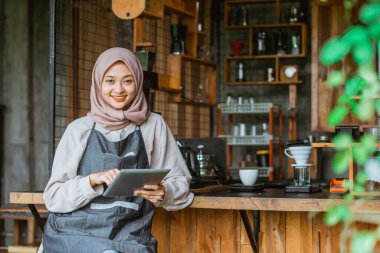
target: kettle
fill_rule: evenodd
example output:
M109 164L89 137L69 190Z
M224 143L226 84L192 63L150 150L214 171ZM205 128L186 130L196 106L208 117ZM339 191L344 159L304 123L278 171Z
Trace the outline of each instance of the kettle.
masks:
M182 155L185 161L190 173L193 178L197 178L199 175L199 163L197 159L197 155L196 153L191 147L187 146L186 145L186 144L179 141L177 141L177 145L178 145Z

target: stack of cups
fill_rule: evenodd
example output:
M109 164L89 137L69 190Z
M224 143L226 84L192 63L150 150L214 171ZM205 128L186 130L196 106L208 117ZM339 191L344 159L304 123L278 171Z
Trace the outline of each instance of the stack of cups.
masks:
M285 155L295 160L295 164L290 165L294 168L294 185L297 186L310 186L310 174L311 164L308 164L308 161L312 148L311 146L293 146L286 148L284 151Z

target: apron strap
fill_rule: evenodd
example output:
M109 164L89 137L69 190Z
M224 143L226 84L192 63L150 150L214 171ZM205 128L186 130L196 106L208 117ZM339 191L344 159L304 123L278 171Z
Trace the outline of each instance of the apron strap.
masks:
M92 136L94 132L95 128L96 122L94 122L92 127L91 130L89 137L87 139L87 144L88 142ZM79 164L79 168L82 166L82 159L81 159ZM83 153L84 154L86 152L88 145L86 145L86 147ZM79 175L79 169L77 171L77 175Z

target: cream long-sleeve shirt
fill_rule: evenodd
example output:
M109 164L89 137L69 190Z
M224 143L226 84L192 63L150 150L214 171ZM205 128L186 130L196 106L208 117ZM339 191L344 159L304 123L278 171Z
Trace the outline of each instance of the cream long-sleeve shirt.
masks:
M62 213L70 212L78 209L89 203L94 198L101 195L104 191L103 186L98 186L94 189L90 186L89 177L83 177L77 174L79 164L87 144L87 140L91 131L94 122L89 116L85 116L74 121L68 125L57 148L53 163L51 177L44 191L44 202L49 211L53 212ZM189 185L191 177L173 136L163 118L159 114L151 113L148 119L140 127L143 137L150 167L151 168L166 168L171 170L164 179L164 185L166 189L166 194L163 200L159 205L167 210L178 210L186 207L193 201L193 193L189 192ZM109 141L119 141L125 138L136 129L136 125L130 124L126 128L114 131L104 129L96 124L95 129L101 132Z

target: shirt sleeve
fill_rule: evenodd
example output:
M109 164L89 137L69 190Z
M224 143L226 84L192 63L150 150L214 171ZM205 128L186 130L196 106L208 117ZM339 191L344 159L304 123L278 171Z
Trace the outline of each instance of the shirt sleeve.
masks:
M52 169L51 176L44 191L44 201L47 208L50 212L64 213L74 211L87 204L94 198L102 194L103 190L102 186L93 189L90 184L88 176L84 177L77 175L78 167L86 146L88 137L91 131L91 127L87 127L83 122L74 121L73 123L69 124L60 141L55 153Z
M155 130L152 154L152 158L150 168L165 168L170 169L170 171L164 180L163 184L166 189L166 193L164 199L159 204L159 206L167 210L172 211L182 209L186 207L192 203L194 195L189 190L189 185L191 180L191 176L185 162L173 136L170 130L162 118L160 122L156 127Z

